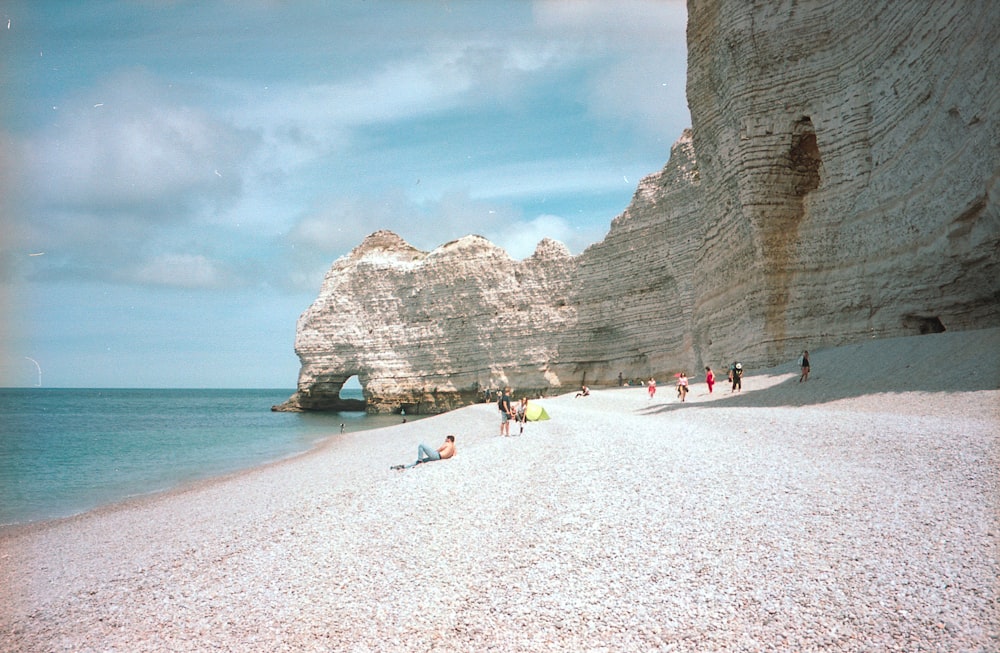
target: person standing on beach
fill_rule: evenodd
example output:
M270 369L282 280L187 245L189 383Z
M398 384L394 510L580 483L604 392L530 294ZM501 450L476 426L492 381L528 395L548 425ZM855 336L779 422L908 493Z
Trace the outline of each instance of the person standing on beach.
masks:
M649 399L653 399L656 392L656 382L654 377L650 377L647 384L648 388Z
M681 372L678 376L677 386L678 390L678 395L681 401L681 402L685 402L687 393L689 389L689 385L688 380L685 373Z
M808 380L810 370L810 366L809 355L808 351L803 351L802 355L799 362L801 370L801 374L799 382L803 382Z
M422 463L440 460L450 458L456 453L455 439L455 435L447 435L444 444L436 450L434 450L422 443L418 445L418 453L417 460L410 465L395 465L391 469L398 470L411 468Z
M741 362L735 362L732 367L730 373L731 374L732 386L731 392L737 392L741 391L742 387L741 381L743 373L743 368Z
M513 415L509 394L511 389L507 386L500 395L498 403L498 407L501 419L500 431L500 435L504 437L509 436L510 420Z
M526 414L528 401L527 397L522 397L516 409L516 420L519 424L519 434L523 436L526 420Z
M708 389L709 394L713 393L712 392L715 381L715 377L713 372L710 367L706 366L706 382Z

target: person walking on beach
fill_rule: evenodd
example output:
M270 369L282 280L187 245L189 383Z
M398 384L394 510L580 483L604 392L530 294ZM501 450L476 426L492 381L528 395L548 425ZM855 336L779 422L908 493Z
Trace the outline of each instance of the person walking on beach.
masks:
M514 414L511 407L509 392L512 390L507 386L500 395L498 402L498 407L501 419L500 431L500 435L504 437L509 436L510 420Z
M710 367L706 366L706 382L708 389L709 394L713 393L713 388L715 381L715 377L713 372Z
M808 380L810 370L810 366L809 355L808 351L804 351L799 361L801 372L799 382L803 382Z
M681 402L685 402L686 398L689 388L689 383L685 373L682 372L678 374L677 388L679 397Z
M649 399L652 400L656 392L656 382L654 377L650 377L647 384L648 389Z
M735 362L732 367L730 372L732 383L732 387L731 392L740 392L742 388L742 384L741 381L743 373L743 368L741 362Z
M418 445L418 453L417 460L410 465L397 465L390 468L394 470L399 470L411 468L422 463L435 461L450 458L456 454L455 435L447 435L443 445L435 450L422 443Z

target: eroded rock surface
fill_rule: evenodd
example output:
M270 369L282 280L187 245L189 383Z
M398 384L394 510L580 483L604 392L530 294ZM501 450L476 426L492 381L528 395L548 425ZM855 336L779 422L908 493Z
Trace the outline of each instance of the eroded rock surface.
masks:
M820 1L738 2L695 0L689 3L687 95L693 121L694 145L703 178L704 230L697 263L716 272L695 278L694 337L709 359L739 351L750 360L772 362L790 357L795 350L884 336L995 325L998 321L1000 217L997 201L1000 90L1000 62L995 36L1000 32L1000 4L991 1L915 3Z
M469 236L427 253L415 249L390 232L377 232L331 267L317 301L300 317L295 348L303 362L297 390L284 409L337 409L341 384L357 373L371 411L438 412L475 400L483 388L509 385L526 394L568 390L582 383L613 383L618 376L664 378L741 359L749 367L792 359L802 350L873 338L1000 325L1000 212L997 201L1000 143L1000 57L994 41L1000 27L1000 2L879 3L835 1L746 3L741 0L690 0L688 98L694 126L675 145L665 169L642 180L629 207L614 220L605 239L574 258L558 243L543 240L533 256L519 263L481 237Z
M335 262L316 301L298 320L296 350L303 362L292 407L307 409L335 409L340 407L338 394L345 380L356 374L363 386L369 412L390 412L404 409L411 413L438 412L475 401L480 390L515 381L522 391L560 385L561 366L550 364L558 358L558 334L576 324L576 310L568 300L573 261L564 245L550 240L541 241L533 256L520 262L512 260L505 251L479 236L467 236L426 253L415 249L391 232L381 231L371 235L351 253ZM540 324L551 333L539 332Z

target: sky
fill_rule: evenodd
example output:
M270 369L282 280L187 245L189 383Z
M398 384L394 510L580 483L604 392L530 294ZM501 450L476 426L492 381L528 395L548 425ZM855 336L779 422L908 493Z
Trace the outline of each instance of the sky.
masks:
M0 385L18 387L295 388L299 365L294 349L296 319L315 300L328 267L377 229L390 229L425 252L470 233L485 236L517 259L526 258L544 236L563 242L576 255L605 236L612 220L626 208L640 179L664 167L671 146L691 123L685 97L686 9L683 0L427 1L162 0L104 1L0 0Z

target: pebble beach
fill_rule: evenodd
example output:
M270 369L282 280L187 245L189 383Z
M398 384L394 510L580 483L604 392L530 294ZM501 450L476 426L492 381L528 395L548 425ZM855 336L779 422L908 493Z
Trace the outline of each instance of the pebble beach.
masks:
M540 400L552 419L528 424L523 435L502 438L496 406L487 403L384 429L333 436L307 454L246 472L69 518L0 530L0 651L850 651L996 652L1000 641L1000 328L881 340L811 352L812 375L800 384L795 362L767 370L747 369L741 393L730 393L723 375L710 395L700 373L690 369L691 392L683 404L667 379L651 401L644 388L592 388L589 398L567 394ZM418 443L439 446L447 433L456 435L456 457L397 472L389 467L414 460Z

